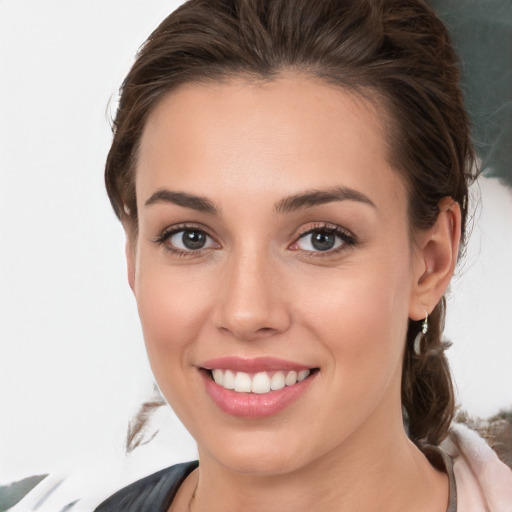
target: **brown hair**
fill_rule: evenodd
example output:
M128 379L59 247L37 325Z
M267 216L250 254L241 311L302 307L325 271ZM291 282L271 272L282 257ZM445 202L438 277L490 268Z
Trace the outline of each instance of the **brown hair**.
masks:
M139 141L148 116L165 94L182 84L201 81L220 81L237 75L269 81L288 70L294 70L359 93L376 102L387 124L392 164L402 176L408 190L411 231L432 227L439 213L438 202L448 195L459 203L462 213L462 238L465 230L469 184L475 177L473 151L469 136L469 124L459 85L458 62L445 27L428 5L419 0L190 0L165 19L144 44L122 86L119 105L113 128L114 138L107 160L105 176L108 193L116 215L136 228L135 166ZM412 348L413 340L420 328L420 322L410 321L402 376L402 401L410 438L417 444L438 444L446 435L454 413L453 389L442 337L445 303L443 298L429 317L429 330L422 357L415 356Z

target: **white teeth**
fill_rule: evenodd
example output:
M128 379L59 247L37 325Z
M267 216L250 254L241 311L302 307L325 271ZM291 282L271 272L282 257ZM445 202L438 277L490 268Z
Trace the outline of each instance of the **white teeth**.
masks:
M231 390L235 388L235 373L230 370L226 370L224 373L224 379L223 386L226 390L227 389Z
M292 385L296 384L297 380L297 372L293 371L290 371L287 375L285 380L285 384L288 386L292 386Z
M251 377L246 373L242 372L238 372L236 375L234 385L234 390L238 392L250 392L251 390Z
M224 373L222 370L218 369L214 369L212 372L213 378L215 382L221 386L224 386Z
M220 386L226 389L233 390L237 392L263 394L282 389L286 386L292 386L305 379L311 374L310 370L292 371L287 372L283 371L277 371L273 373L271 377L267 372L259 372L253 375L243 372L235 372L231 370L213 369L212 372L213 380Z
M302 381L310 375L310 370L302 370L298 372L297 380L300 382Z
M268 375L264 372L260 372L255 375L252 380L251 389L252 393L262 394L267 393L271 390L270 383L270 379Z
M283 372L281 371L277 371L272 377L270 381L270 386L271 390L279 390L285 387L285 377Z

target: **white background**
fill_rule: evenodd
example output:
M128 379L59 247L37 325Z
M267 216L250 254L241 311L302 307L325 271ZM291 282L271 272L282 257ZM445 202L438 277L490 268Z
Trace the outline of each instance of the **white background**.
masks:
M91 0L74 1L0 0L0 485L35 473L44 473L88 463L102 464L98 454L107 459L121 456L126 426L139 404L151 396L153 382L146 360L134 301L125 280L122 230L111 210L103 185L103 166L111 135L108 119L115 109L117 90L142 41L179 2L158 0ZM491 179L482 181L482 207L477 215L473 240L449 302L448 335L454 342L450 355L462 405L473 414L487 416L512 405L512 193ZM155 465L194 457L193 443L171 418L171 434L177 437Z

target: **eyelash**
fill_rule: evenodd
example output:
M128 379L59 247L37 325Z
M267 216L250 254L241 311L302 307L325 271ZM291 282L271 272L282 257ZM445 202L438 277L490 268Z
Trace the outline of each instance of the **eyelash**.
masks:
M302 239L314 233L332 234L338 237L342 243L336 248L330 249L323 251L302 251L309 257L328 257L351 248L357 244L357 240L355 236L348 231L336 225L327 223L321 223L311 226L309 226L299 234L295 242L291 246L296 245ZM301 249L293 249L297 251Z
M191 231L205 234L208 237L213 240L215 239L202 227L194 224L182 224L169 228L165 228L161 233L153 242L163 246L164 250L174 255L181 257L190 257L199 256L204 249L192 250L184 250L170 245L166 243L172 236L178 233L186 231Z
M327 257L354 246L358 243L355 236L348 231L338 226L327 223L320 223L309 227L298 234L294 242L289 246L290 250L299 251L302 249L291 249L294 245L298 244L300 240L314 233L320 232L327 234L334 234L343 242L336 248L323 251L301 251L311 257ZM162 245L167 252L180 257L192 257L201 255L203 251L210 249L185 250L172 246L166 243L173 235L185 231L192 231L204 234L212 240L215 240L203 227L193 224L182 224L174 227L164 229L158 237L153 242L159 245Z

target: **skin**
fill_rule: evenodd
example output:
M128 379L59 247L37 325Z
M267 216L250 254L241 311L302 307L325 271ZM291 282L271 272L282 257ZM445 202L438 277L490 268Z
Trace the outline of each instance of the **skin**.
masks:
M382 109L361 97L303 76L285 75L271 82L228 81L221 84L187 84L167 95L150 115L142 137L136 172L138 230L126 218L128 277L136 298L151 366L163 394L197 442L201 467L186 480L170 510L196 511L366 510L445 511L449 489L446 475L435 470L408 439L402 427L400 387L404 343L409 318L420 320L438 302L449 282L456 260L461 217L457 204L445 206L434 226L410 239L405 188L399 173L390 166ZM209 359L233 355L243 357L275 356L320 369L304 394L285 410L266 418L236 418L221 411L209 398L197 366ZM289 211L276 211L276 205L292 195L347 186L372 202L337 200ZM179 255L169 251L179 236L162 241L162 231L187 223L209 234L205 248ZM349 232L354 244L336 238L339 250L316 252L304 232L327 224ZM207 198L219 211L215 214L161 200L145 203L161 189Z

